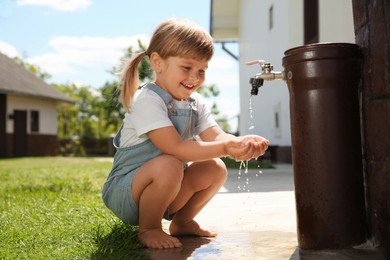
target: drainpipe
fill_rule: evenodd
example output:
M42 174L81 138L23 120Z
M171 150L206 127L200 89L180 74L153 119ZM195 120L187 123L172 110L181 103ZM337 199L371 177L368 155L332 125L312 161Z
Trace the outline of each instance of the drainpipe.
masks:
M237 41L235 40L222 40L218 41L213 41L216 43L221 43L222 49L234 59L237 61L239 60L239 57L233 53L233 52L228 49L227 50L226 44L229 43L237 43Z

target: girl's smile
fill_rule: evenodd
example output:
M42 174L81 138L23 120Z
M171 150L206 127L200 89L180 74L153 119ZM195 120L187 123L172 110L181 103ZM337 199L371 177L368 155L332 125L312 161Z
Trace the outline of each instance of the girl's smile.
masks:
M188 84L184 83L181 83L183 86L189 89L191 89L195 86L193 85Z

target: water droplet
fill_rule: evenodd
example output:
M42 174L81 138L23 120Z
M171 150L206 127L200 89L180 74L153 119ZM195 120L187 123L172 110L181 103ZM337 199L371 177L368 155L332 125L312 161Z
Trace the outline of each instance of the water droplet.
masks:
M239 171L237 176L238 180L241 180L241 171L244 166L244 174L248 174L249 170L249 160L246 161L240 161ZM237 189L240 190L249 192L249 177L246 177L245 180L245 184L242 182L239 183L241 184L237 186Z

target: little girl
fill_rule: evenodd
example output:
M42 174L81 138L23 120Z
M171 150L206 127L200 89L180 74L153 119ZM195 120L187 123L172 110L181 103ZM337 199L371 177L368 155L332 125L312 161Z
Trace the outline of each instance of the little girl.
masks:
M121 128L114 140L114 144L117 149L111 171L103 188L103 199L107 207L115 213L123 222L139 226L139 241L149 248L174 248L183 245L176 236L187 235L210 237L217 236L214 232L201 228L194 218L218 191L228 177L226 167L219 157L228 156L236 160L248 160L263 155L268 146L268 141L260 136L253 135L238 137L225 133L217 124L196 91L204 82L208 63L214 52L213 41L210 35L194 23L183 19L170 19L161 23L154 32L147 50L134 55L124 68L121 80L121 103L127 111ZM147 56L156 75L155 81L139 87L138 76L138 64ZM170 220L169 235L162 230L162 218Z

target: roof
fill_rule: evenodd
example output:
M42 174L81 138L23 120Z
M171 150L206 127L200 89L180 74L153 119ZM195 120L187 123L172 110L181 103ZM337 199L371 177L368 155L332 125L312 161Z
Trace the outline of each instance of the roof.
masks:
M20 65L17 62L1 53L0 54L0 94L10 94L20 96L31 96L53 100L60 101L71 102L73 103L72 99L57 89L50 85L46 83L41 79L36 76Z
M215 41L237 41L239 37L239 28L240 6L240 0L211 0L210 28L210 32Z

